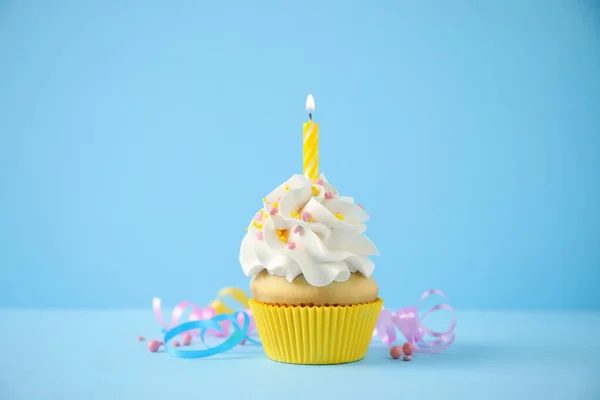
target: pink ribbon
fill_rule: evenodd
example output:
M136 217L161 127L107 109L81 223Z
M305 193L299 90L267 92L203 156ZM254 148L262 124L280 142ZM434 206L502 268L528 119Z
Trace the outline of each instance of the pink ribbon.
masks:
M439 304L432 307L419 317L419 312L423 300L432 295L438 295L445 298L447 297L442 291L435 289L430 289L423 293L417 306L411 306L395 311L391 311L387 309L383 308L377 322L373 337L379 337L384 343L388 345L397 341L396 329L400 331L407 341L415 345L415 348L422 353L437 353L449 347L455 339L454 331L457 323L454 309L448 304ZM437 332L429 329L422 322L424 318L439 310L447 310L451 312L452 316L452 321L449 328L443 332ZM428 335L436 339L427 341L423 338Z
M171 324L167 324L162 314L161 307L161 298L155 297L152 303L153 312L156 319L165 332L180 324L180 320L187 309L191 309L188 317L188 321L203 320L211 319L217 315L213 307L206 307L203 308L192 302L187 300L181 302L175 306L171 313ZM207 330L206 334L221 337L227 337L231 328L231 321L222 321L222 333L214 329ZM255 328L255 324L254 319L250 310L244 310L250 318L250 324L248 332L252 332ZM243 325L243 317L241 314L238 318L238 324ZM197 330L191 332L192 335L199 336L200 332Z

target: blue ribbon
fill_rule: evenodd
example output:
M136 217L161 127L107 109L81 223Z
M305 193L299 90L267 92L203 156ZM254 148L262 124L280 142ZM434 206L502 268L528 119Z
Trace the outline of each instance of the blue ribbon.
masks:
M201 320L191 321L177 325L166 332L163 340L166 351L171 356L176 358L193 359L208 357L228 351L240 344L243 340L260 346L259 342L248 337L248 331L250 324L250 319L247 313L240 311L232 314L221 314L216 316L209 320ZM200 329L200 340L206 345L204 338L207 330L213 329L223 333L223 329L220 323L224 321L230 321L235 332L219 345L200 350L182 350L172 346L168 346L168 342L177 336L187 331ZM241 328L238 322L238 317L241 313L245 322Z

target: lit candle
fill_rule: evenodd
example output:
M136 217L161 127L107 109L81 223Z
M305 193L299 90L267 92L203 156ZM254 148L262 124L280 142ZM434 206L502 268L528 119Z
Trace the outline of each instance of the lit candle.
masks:
M309 121L303 124L303 169L304 175L313 181L317 181L319 174L319 150L318 146L319 136L319 128L318 124L313 122L312 117L312 113L315 109L315 104L313 96L309 95L306 101L306 109L309 113Z

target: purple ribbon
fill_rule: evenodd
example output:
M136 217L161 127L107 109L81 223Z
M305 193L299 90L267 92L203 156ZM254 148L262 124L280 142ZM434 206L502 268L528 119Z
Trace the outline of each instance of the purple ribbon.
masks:
M373 337L379 337L384 343L388 345L396 342L397 338L396 330L400 331L406 340L415 345L415 349L423 353L437 353L449 347L455 339L454 331L456 326L455 310L448 304L439 304L430 308L419 317L419 314L422 302L429 296L436 295L446 298L446 295L442 291L435 289L430 289L423 293L417 306L410 306L397 311L393 311L383 308L377 322ZM437 332L430 329L425 326L422 321L429 315L439 310L447 310L451 312L452 316L452 321L449 328L443 332ZM432 340L424 340L425 336L430 336L436 338Z

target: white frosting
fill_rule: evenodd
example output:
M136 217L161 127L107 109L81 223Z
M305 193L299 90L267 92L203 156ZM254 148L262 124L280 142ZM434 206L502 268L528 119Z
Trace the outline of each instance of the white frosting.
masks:
M368 277L373 273L374 264L367 256L379 255L377 248L363 233L366 229L365 223L369 218L365 211L355 203L353 198L340 196L335 188L328 183L324 175L314 184L307 178L301 175L294 175L271 193L264 200L264 207L255 215L241 244L239 260L246 276L252 276L265 269L272 274L285 277L290 283L302 273L309 284L319 287L349 279L350 274L357 271Z

